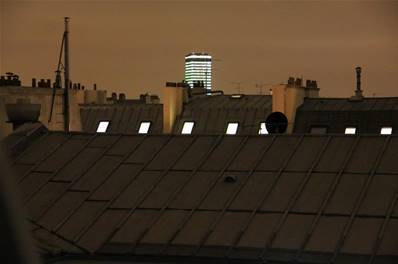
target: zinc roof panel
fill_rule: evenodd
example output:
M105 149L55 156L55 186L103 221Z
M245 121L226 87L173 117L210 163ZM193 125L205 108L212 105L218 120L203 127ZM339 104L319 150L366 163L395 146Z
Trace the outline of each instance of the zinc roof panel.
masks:
M130 134L136 134L131 132L135 129L135 126L132 125L134 124L130 122L130 120L132 117L135 111L138 111L135 109L131 108L127 108L123 113L122 117L120 119L118 129L119 129L119 133Z
M397 241L398 227L398 219L394 218L396 219L392 219L388 222L385 232L384 230L384 235L380 244L380 247L378 251L378 255L398 255L398 245Z
M56 199L67 189L68 185L67 183L51 182L47 182L40 190L40 191L33 196L33 198L28 201L25 205L29 213L29 217L35 221L49 206L53 204Z
M284 162L286 161L293 150L296 143L298 143L299 137L297 136L290 136L288 137L277 137L274 142L265 154L257 169L258 170L276 170L280 169Z
M386 148L379 165L377 171L380 173L393 173L398 174L398 161L397 163L398 157L398 137L393 136L395 137L391 137L390 141L387 147Z
M164 170L171 167L184 152L185 149L192 143L193 139L192 137L174 137L158 152L152 161L148 164L147 169L150 170Z
M149 195L143 202L139 207L146 208L162 208L174 193L178 189L182 186L190 174L189 172L170 171L170 172L166 174Z
M231 157L237 149L244 138L240 137L224 137L221 142L213 152L209 155L208 162L204 163L201 169L206 170L221 170L232 157Z
M91 196L90 194L90 199L97 200L110 200L119 194L124 189L126 185L136 177L143 167L142 165L132 164L122 164L110 175L111 176L104 181L106 182L101 183L98 189L97 188Z
M114 136L103 134L101 135L99 135L92 140L89 144L89 147L93 147L104 148L108 147L112 145L117 141L119 137L118 136Z
M374 216L382 216L387 214L390 204L394 196L395 190L398 190L398 179L397 175L376 175L373 179L371 184L368 189L365 197L363 201L359 210L359 214L369 215Z
M295 250L299 249L305 238L307 232L313 220L314 216L310 215L294 215L290 214L287 218L282 227L277 234L275 239L272 244L271 248L286 249L291 249Z
M289 161L287 166L285 170L288 171L308 171L315 161L318 155L324 146L326 142L327 138L323 137L314 137L304 137L300 144L300 145Z
M281 174L281 175L269 194L263 205L261 206L261 210L268 211L281 211L285 210L289 202L292 198L294 194L297 190L305 175L304 173L288 173L286 172Z
M253 219L249 224L238 243L237 246L243 248L259 248L263 249L266 243L270 238L274 229L274 228L281 216L280 214L266 213L268 214L256 214Z
M92 224L92 223L102 210L104 210L106 203L97 201L85 201L63 224L58 231L56 232L69 240L73 241L75 238L83 229Z
M199 166L201 161L202 161L211 149L217 139L216 137L199 137L195 139L195 140L186 151L184 154L177 162L174 166L173 169L180 170L193 170Z
M218 172L197 172L179 193L173 201L169 206L171 208L184 209L188 209L192 208L198 204L201 198L205 193L218 175Z
M73 181L82 175L93 163L97 161L102 154L103 150L99 148L84 148L81 152L77 154L75 158L66 164L62 169L58 171L54 178L56 180L60 180Z
M250 137L246 142L242 149L239 152L236 157L231 164L228 169L231 170L249 170L253 168L260 154L270 145L272 141L272 137Z
M87 196L87 192L75 192L67 191L56 201L54 202L48 210L38 221L38 223L44 226L50 230L52 230L65 219L68 215L72 213L72 211L82 204Z
M37 145L33 147L28 148L26 152L22 154L18 161L18 162L32 164L36 164L52 151L53 151L59 146L63 144L67 137L65 134L57 133L53 133L48 135L40 142L36 142Z
M249 178L246 184L241 189L232 203L230 207L231 210L251 210L255 209L258 204L271 187L271 185L277 174L270 172L254 172Z
M356 139L352 137L336 136L331 139L331 140L328 146L322 155L318 163L315 168L316 171L331 172L336 172L340 170L346 157L349 153L355 140Z
M168 140L168 137L157 136L154 136L150 137L146 137L144 140L139 146L129 157L126 161L126 162L135 163L145 163L147 162L154 157Z
M112 171L115 169L121 160L121 158L116 156L104 156L98 160L74 185L73 183L72 189L79 190L88 190L92 191L103 183L103 181L107 179Z
M90 252L96 252L104 243L115 229L115 228L118 223L128 212L124 210L106 210L91 226L78 242L79 244Z
M32 195L36 192L52 177L52 173L38 172L31 172L18 184L20 191L21 196L22 194L22 200L24 200Z
M244 172L225 172L223 176L222 176L211 190L203 201L199 208L205 210L220 210L226 206L226 203L231 197L240 187L243 183L248 175ZM236 182L228 182L224 179L227 177L231 177L235 177Z
M343 174L326 208L326 213L333 214L350 214L354 206L354 204L358 196L367 177L367 174Z
M119 107L111 109L114 111L114 112L111 119L111 124L108 130L108 132L113 133L122 133L124 132L120 130L120 122L123 115L127 108L125 107Z
M142 244L164 244L172 238L172 236L177 230L182 223L185 217L188 212L184 211L176 210L166 210L163 214L155 224L144 237L141 241Z
M321 216L305 248L306 251L330 252L334 252L336 248L343 231L345 225L348 220L348 217L326 216Z
M210 235L205 242L205 246L214 246L218 247L223 246L231 246L245 222L249 218L250 213L244 213L226 212L222 217L211 234Z
M138 145L144 138L145 137L139 136L122 136L107 152L107 154L112 155L118 155L123 156L134 150Z
M218 213L214 212L204 211L195 211L184 226L183 226L181 230L177 235L172 242L172 244L177 245L199 245L208 230L209 226L213 223Z
M151 187L155 182L162 174L162 172L143 171L129 185L126 189L125 188L119 197L112 203L112 208L131 208L138 205L141 198Z
M16 177L16 181L19 182L24 176L25 175L34 167L34 165L22 164L14 164L11 168L12 171Z
M41 163L36 169L36 170L41 171L48 171L53 172L65 165L68 161L72 158L83 148L86 141L82 140L77 140L71 139L73 140L69 140L61 146L50 156L43 161Z
M130 250L135 242L138 240L141 235L149 225L159 212L156 210L143 210L137 209L132 213L126 221L116 233L110 238L110 242L112 243L127 244L131 244Z
M372 136L372 137L361 138L355 150L346 167L346 172L361 173L366 173L370 171L373 167L384 143L386 139L383 137L376 137Z
M378 231L382 223L382 219L372 218L355 218L352 226L343 245L342 250L343 253L360 254L372 254L372 250L378 234Z
M297 199L293 208L293 211L303 213L316 213L319 209L323 200L324 200L329 189L333 181L337 175L328 173L312 173L310 177L303 190Z

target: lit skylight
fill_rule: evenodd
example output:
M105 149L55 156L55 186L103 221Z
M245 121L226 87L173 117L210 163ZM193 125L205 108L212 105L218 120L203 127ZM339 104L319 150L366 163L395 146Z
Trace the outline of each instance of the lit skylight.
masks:
M97 128L96 132L99 133L104 133L106 132L109 125L109 121L100 121Z
M356 134L356 128L354 127L347 127L345 130L345 134Z
M184 122L181 134L191 134L194 126L194 122Z
M230 98L235 99L241 99L243 96L243 94L232 94L230 97Z
M380 133L380 134L385 135L391 135L392 133L392 127L382 127Z
M237 133L238 127L238 123L228 123L227 129L226 132L227 135L235 135Z
M150 131L149 130L151 123L149 122L141 122L139 129L138 134L146 134Z
M266 128L266 124L265 122L261 122L260 125L259 131L258 134L269 134Z

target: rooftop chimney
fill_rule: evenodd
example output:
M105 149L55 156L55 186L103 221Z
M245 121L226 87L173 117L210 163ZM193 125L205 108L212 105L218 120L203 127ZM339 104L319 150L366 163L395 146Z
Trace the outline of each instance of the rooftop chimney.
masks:
M29 99L17 99L17 102L14 104L7 104L5 105L6 111L8 118L8 122L13 124L13 128L14 130L25 123L33 123L38 122L38 121L40 114L41 105L39 104L32 104Z

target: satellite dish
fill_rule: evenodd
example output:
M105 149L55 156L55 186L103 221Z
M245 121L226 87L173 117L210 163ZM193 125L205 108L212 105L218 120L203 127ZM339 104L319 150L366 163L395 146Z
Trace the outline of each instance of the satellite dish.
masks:
M287 128L288 124L288 120L286 116L283 113L279 112L273 112L267 117L266 122L266 128L269 134L280 134L285 132Z

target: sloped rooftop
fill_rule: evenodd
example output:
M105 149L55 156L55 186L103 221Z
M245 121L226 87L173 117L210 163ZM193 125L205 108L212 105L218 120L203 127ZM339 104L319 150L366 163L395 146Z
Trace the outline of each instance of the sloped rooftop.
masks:
M257 135L260 127L260 122L265 122L266 118L272 111L272 97L264 95L214 95L195 98L184 106L183 112L180 117L177 117L174 129L174 134L180 134L184 123L188 121L194 122L196 124L191 134L224 134L227 126L227 122L235 122L239 123L237 134L242 135Z
M218 262L225 261L284 263L346 263L394 263L398 261L398 136L283 135L275 136L175 136L165 135L153 136L90 134L67 134L46 132L21 152L11 157L11 167L15 170L33 235L39 240L43 256L60 256L65 253L79 257L95 256L100 259L112 256L127 260L136 257L152 259L159 256L165 259L171 257L188 262L202 258ZM18 139L14 139L9 147L18 147Z
M150 133L155 134L159 134L163 132L163 104L158 104L133 103L131 104L120 104L98 105L81 105L80 110L82 126L82 131L88 133L96 133L98 126L101 121L109 121L109 127L106 133L138 134L140 124L144 121L151 122Z
M360 100L352 100L345 98L306 98L301 106L297 108L294 130L295 133L309 133L313 127L325 127L328 133L344 133L346 127L355 127L360 134L379 134L382 127L391 127L393 133L398 133L398 97L391 97L387 98L364 98Z

